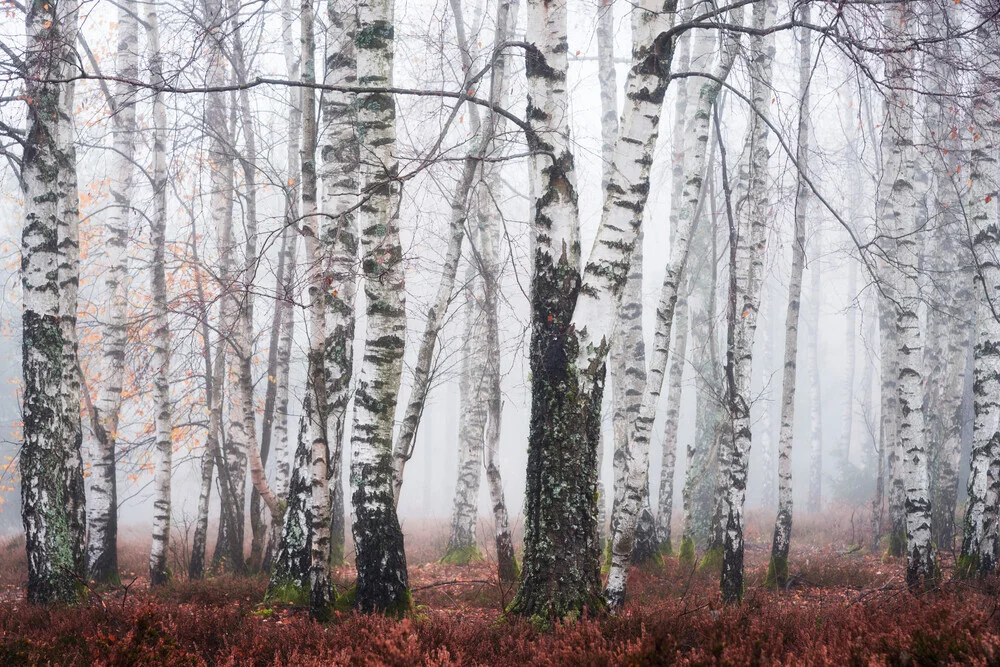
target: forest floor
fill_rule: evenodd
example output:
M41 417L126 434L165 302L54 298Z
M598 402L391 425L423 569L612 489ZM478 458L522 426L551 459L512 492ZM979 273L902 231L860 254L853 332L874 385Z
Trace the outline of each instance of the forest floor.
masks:
M145 579L147 544L136 535L124 536L120 555L124 587L93 593L82 607L38 608L23 602L25 567L22 538L0 542L0 665L42 664L91 665L163 664L168 665L466 665L853 664L933 665L942 664L1000 664L1000 616L997 612L1000 581L970 584L951 580L952 553L941 553L942 587L915 595L906 590L903 579L904 563L855 544L855 528L846 524L850 509L798 520L792 543L790 589L776 593L764 588L771 518L751 513L747 532L746 595L742 605L723 606L718 593L718 574L679 564L675 557L631 573L627 608L619 617L590 618L540 631L521 619L504 618L502 611L514 591L498 584L488 562L462 567L438 563L448 536L445 522L410 523L404 526L415 612L401 621L342 612L327 626L312 623L304 609L262 604L267 578L220 576L197 582L181 580L151 592ZM348 565L335 572L341 591L351 585L354 570Z

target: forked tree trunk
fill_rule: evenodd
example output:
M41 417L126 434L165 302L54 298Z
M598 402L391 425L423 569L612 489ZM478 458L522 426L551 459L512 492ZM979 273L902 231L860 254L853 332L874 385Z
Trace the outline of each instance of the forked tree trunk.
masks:
M286 500L291 472L288 453L288 415L290 362L295 318L293 309L298 239L299 195L301 168L299 156L301 124L301 95L298 89L289 87L287 136L286 145L287 179L285 186L285 216L275 288L275 308L270 339L267 381L261 439L262 459L274 441L274 492L279 499ZM288 80L299 79L299 59L295 53L292 35L293 21L291 0L283 0L281 8L283 52ZM272 523L268 547L264 560L264 568L269 569L282 535L278 525Z

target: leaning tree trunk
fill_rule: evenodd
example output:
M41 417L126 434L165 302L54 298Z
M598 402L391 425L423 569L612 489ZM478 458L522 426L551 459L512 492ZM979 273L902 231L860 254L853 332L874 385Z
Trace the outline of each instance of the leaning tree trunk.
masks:
M612 609L619 609L624 603L627 572L636 544L636 530L644 503L648 502L648 466L650 436L667 367L671 330L678 293L690 249L690 243L699 215L708 132L698 132L707 129L710 112L718 92L717 81L715 86L702 87L695 115L690 122L691 162L686 165L682 200L671 245L671 255L658 303L653 347L648 374L641 392L642 398L635 419L630 421L624 495L621 515L613 533L610 568L605 594ZM585 362L593 363L591 356L600 356L601 346L594 348L594 342L603 340L600 326L588 331L591 322L600 320L604 306L599 281L594 279L595 269L614 256L596 247L590 260L582 294L582 306L574 314L574 321L584 324L582 339L587 343L578 355L577 368L586 368ZM634 50L634 56L638 61L644 41L650 37L643 32L653 26L653 50L658 52L670 48L661 44L663 34L655 32L655 20L639 28L639 48ZM735 55L733 40L726 38L719 63L722 72L727 72ZM648 168L639 168L636 173L622 172L629 183L648 184ZM638 143L632 133L638 128L626 114L624 127L619 139ZM606 241L601 232L613 226L604 224L616 216L607 214L610 204L616 204L609 186L609 197L605 204L606 217L598 234L598 242ZM644 136L655 141L657 125L654 121ZM620 171L622 159L616 150L615 169ZM583 373L581 386L585 387L587 378ZM636 84L636 79L630 77L629 84ZM669 57L663 67L669 70ZM636 209L642 211L642 201Z
M365 296L367 300L367 326L364 353L355 396L351 463L352 499L355 515L353 527L357 567L356 602L358 609L400 615L411 607L402 531L395 510L392 434L402 369L406 327L404 269L399 233L398 186L398 164L395 154L395 100L389 93L367 93L358 95L358 127L362 139L361 186L364 202L359 211ZM357 79L372 87L391 87L394 52L393 0L362 0L358 6Z
M167 221L166 191L167 185L166 140L166 110L162 92L156 92L153 99L153 121L154 125L152 181L153 189L153 209L150 221L152 320L153 333L152 337L153 395L155 427L155 461L152 542L149 560L150 586L164 585L170 578L168 561L170 538L172 454L172 406L170 396L170 338L165 259L165 237ZM149 68L151 81L156 86L164 86L157 5L149 4L146 16L146 30L151 52Z
M739 601L743 595L744 523L743 507L746 493L747 467L752 434L750 420L752 352L758 312L769 214L768 128L762 117L769 113L771 93L770 87L775 47L773 34L751 35L750 43L752 111L746 141L747 160L742 166L741 182L746 189L747 196L744 206L737 210L737 242L731 251L729 321L730 333L729 352L728 405L731 428L723 445L726 450L723 460L728 471L723 507L724 547L721 581L722 597L728 602ZM763 30L774 24L776 5L771 0L753 5L753 26Z
M900 416L898 434L899 445L903 458L903 476L905 495L907 582L911 589L937 577L931 534L929 483L923 411L923 374L921 366L922 335L918 314L919 298L916 240L913 235L921 230L916 225L916 201L912 190L916 150L914 146L913 107L914 55L909 50L887 62L887 78L899 87L891 90L886 103L888 124L883 173L895 175L892 183L882 182L879 194L879 218L892 224L895 238L894 266L890 268L894 275L897 298L895 331L898 339L897 362L897 393ZM886 13L886 27L889 32L916 21L911 7L905 6Z
M87 566L88 578L99 583L119 584L117 549L117 491L115 458L124 378L127 337L127 293L129 280L127 247L132 221L132 201L134 194L134 163L136 134L135 85L126 82L138 79L138 7L135 0L124 0L118 11L118 35L117 74L122 79L114 83L113 151L111 158L112 179L110 187L113 204L107 222L108 237L106 241L108 264L104 285L108 301L102 339L102 382L96 405L97 411L94 429L98 449L92 457L89 489L90 505L87 515Z
M975 264L976 319L973 368L974 423L968 483L968 504L964 520L964 532L958 569L961 574L979 576L993 574L997 567L997 514L1000 503L1000 315L997 305L1000 291L1000 226L998 222L996 204L991 201L998 175L995 137L1000 125L984 90L978 90L973 106L983 109L982 115L973 116L973 125L985 125L981 133L991 141L973 145L970 162L972 187L967 199L967 211L972 224L973 240L973 257Z
M356 95L328 90L323 96L322 104L325 129L320 152L323 162L320 175L323 181L323 213L327 220L324 242L329 258L326 299L326 322L325 367L327 411L326 432L329 450L330 530L330 564L337 567L344 562L345 524L342 472L343 444L353 367L358 246L356 209L358 192L359 147L356 132ZM357 29L357 14L352 3L342 0L328 2L328 33L325 84L330 85L352 85L356 83L357 65L354 45Z
M486 327L483 292L485 285L478 263L470 256L465 281L463 352L460 382L459 425L459 457L456 485L453 500L452 521L447 550L441 562L464 565L482 558L477 546L476 525L486 423L488 418L486 364ZM473 193L473 178L479 167L467 159L452 206L463 205L467 209L460 211L454 208L452 219L467 217L467 210L479 206L481 197ZM451 4L454 14L464 76L468 77L478 51L467 36L462 4L457 0L452 0ZM483 126L477 105L468 104L473 133L480 135L480 145L485 148L486 132L492 132L493 125ZM481 249L482 230L479 226L480 218L476 215L476 226L471 229L468 240L473 255Z
M568 126L566 7L564 2L542 3L533 1L528 4L529 47L526 54L529 101L528 143L533 155L531 180L538 194L533 227L535 234L532 297L533 322L531 347L532 405L526 497L525 556L522 583L512 604L512 612L528 616L561 617L578 613L586 606L602 606L597 560L599 544L596 519L597 454L606 357L648 191L649 168L669 73L673 38L665 34L673 20L673 11L661 12L654 1L644 5L626 88L627 105L618 137L598 235L582 277L579 271L578 208ZM561 493L557 503L548 496L555 488Z
M78 602L82 595L86 563L84 491L81 452L79 373L76 355L76 289L79 273L78 250L79 205L73 132L74 83L57 83L71 76L73 45L77 28L77 4L52 0L46 3L30 2L26 10L25 97L28 101L28 125L21 175L24 188L25 211L21 249L22 314L23 442L20 458L22 517L24 526L28 571L27 598L31 603Z
M770 585L783 589L787 582L793 506L791 460L794 438L795 395L798 352L798 335L803 273L806 255L805 250L809 190L806 181L808 170L810 119L811 31L803 30L799 38L799 112L796 156L798 175L794 215L794 230L792 242L792 259L786 315L778 457L778 510L773 534L771 554L766 581ZM801 17L804 22L809 22L810 7L806 4L802 9Z

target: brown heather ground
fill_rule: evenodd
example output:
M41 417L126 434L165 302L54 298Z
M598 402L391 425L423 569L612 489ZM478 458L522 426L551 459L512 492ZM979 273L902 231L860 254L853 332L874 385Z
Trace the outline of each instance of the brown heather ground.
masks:
M262 606L266 578L218 576L198 583L181 579L160 591L149 591L144 578L147 542L134 532L124 534L121 553L123 580L130 587L92 593L87 603L77 608L36 608L24 603L21 592L25 575L22 539L0 542L0 665L42 664L89 665L163 664L168 665L540 665L785 664L881 665L1000 664L1000 616L997 612L999 582L991 581L975 586L949 581L954 554L941 554L945 584L939 589L912 596L902 585L902 563L853 546L868 525L856 516L853 536L848 509L798 521L790 564L795 583L780 594L763 589L771 517L757 513L749 516L746 599L741 605L724 607L717 593L718 574L695 571L667 558L662 567L636 570L630 579L629 606L619 618L592 618L540 632L524 621L503 618L501 611L513 592L497 586L488 563L462 567L438 564L448 532L445 523L410 522L405 527L416 613L403 621L346 613L325 627L310 622L303 609ZM336 572L341 589L350 585L354 573L349 565Z

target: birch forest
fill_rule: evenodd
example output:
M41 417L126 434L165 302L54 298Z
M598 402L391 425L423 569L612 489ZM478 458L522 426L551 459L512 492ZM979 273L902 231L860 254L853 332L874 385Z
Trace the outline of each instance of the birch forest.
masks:
M0 665L1000 664L1000 21L996 0L111 0L0 0L0 537Z

